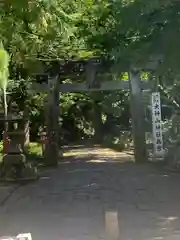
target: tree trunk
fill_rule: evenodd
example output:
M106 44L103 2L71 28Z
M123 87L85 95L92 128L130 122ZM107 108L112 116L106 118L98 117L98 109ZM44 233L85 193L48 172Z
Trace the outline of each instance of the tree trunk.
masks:
M93 119L94 135L94 141L97 145L98 144L102 143L103 137L103 124L102 119L101 108L99 104L100 94L101 93L92 92L91 95L93 99Z
M23 114L25 115L24 122L24 127L23 125L24 129L23 127L24 132L23 147L22 145L24 152L26 152L28 151L28 149L30 141L30 125L29 127L30 123L29 118L27 118L26 113Z
M99 105L99 101L101 100L101 93L100 91L98 92L91 92L90 95L92 97L93 101L93 125L95 133L94 136L94 142L97 143L101 143L103 138L102 132L103 126L101 114L101 109ZM86 66L86 78L89 89L94 88L95 88L100 85L99 84L96 80L97 70L97 66L95 63L91 62Z
M7 100L6 95L6 91L4 88L3 92L3 96L4 110L4 131L5 133L9 130L8 129L7 114L8 114L7 111Z

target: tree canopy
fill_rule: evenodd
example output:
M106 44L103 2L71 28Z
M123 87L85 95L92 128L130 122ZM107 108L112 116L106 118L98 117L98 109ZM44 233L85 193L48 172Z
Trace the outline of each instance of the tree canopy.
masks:
M162 62L159 69L163 77L162 85L171 86L168 90L168 94L173 95L175 91L174 86L179 82L177 73L179 73L179 23L180 5L179 1L173 0L154 0L150 1L138 0L115 0L111 1L105 0L92 0L84 1L68 0L64 1L58 0L7 0L1 1L0 12L0 37L2 42L10 57L9 69L12 86L13 97L19 105L23 105L24 99L28 99L28 103L31 109L31 118L32 122L41 122L43 117L43 100L45 96L43 94L36 96L29 96L26 90L28 81L32 81L34 73L42 73L47 65L55 61L59 63L61 60L84 59L88 59L94 57L111 60L112 72L123 72L123 69L133 64L142 64L149 61L152 56L160 56ZM87 94L65 94L61 96L62 108L62 121L69 118L79 130L86 125L89 132L92 132L93 114L96 113L96 117L99 118L99 129L117 120L118 117L125 118L129 123L129 97L127 92L113 93L100 93L91 95ZM174 80L172 85L169 76ZM97 109L93 113L92 109ZM127 126L122 119L122 123Z

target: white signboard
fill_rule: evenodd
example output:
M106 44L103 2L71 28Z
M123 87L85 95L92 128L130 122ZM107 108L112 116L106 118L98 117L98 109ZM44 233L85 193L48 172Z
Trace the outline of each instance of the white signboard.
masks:
M163 143L162 129L161 118L161 108L160 93L158 92L154 92L156 93L152 93L152 118L153 136L154 154L154 155L158 156L162 156L164 154Z

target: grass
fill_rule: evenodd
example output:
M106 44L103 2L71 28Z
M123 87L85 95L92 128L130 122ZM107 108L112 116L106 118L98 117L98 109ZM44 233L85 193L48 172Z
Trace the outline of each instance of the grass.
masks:
M41 157L42 155L42 153L41 144L36 142L32 142L29 144L28 153L29 154L30 154L34 155L38 157Z
M35 160L40 159L42 155L41 144L36 142L31 142L29 145L28 151L26 155L28 161L29 159L31 162ZM0 141L0 163L2 160L3 153L2 155L3 147L3 143L4 142Z
M41 144L36 142L32 142L29 144L28 153L38 155L36 156L41 156L42 155ZM0 141L0 152L2 155L3 145L3 141Z
M41 144L36 142L32 142L29 144L28 153L27 151L26 156L27 162L29 162L35 166L39 166L43 164L42 152L41 145Z

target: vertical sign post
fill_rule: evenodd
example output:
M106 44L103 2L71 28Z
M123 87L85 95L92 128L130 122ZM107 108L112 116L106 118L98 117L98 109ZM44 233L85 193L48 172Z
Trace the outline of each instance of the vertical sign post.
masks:
M153 135L154 157L163 157L164 153L163 144L162 127L161 120L161 107L160 94L159 92L155 92L153 93L152 94L152 123Z

